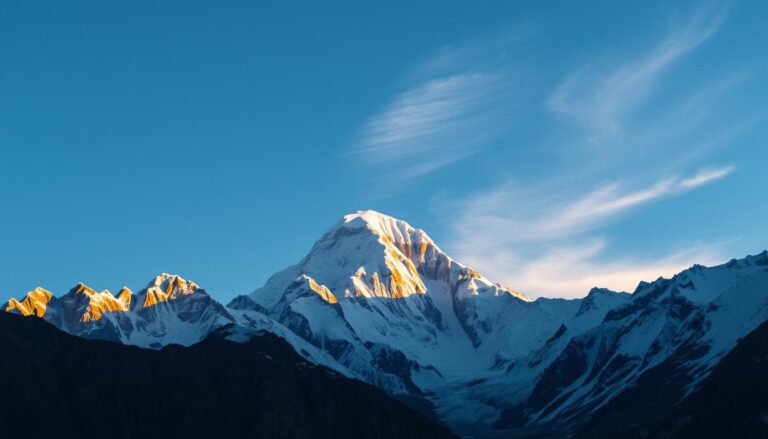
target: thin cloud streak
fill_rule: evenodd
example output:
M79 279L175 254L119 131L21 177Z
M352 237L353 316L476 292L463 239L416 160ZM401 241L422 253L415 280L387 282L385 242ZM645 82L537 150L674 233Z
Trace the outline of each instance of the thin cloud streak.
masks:
M453 235L459 238L451 244L462 260L479 269L492 278L501 280L513 287L533 296L550 295L575 297L584 295L591 287L598 286L630 291L640 279L654 279L660 275L670 275L688 266L693 262L710 263L721 259L717 246L697 246L696 251L689 250L676 252L671 256L655 260L628 258L606 262L602 256L607 247L607 239L591 233L644 205L666 198L676 197L725 177L736 170L732 165L701 169L689 176L665 178L640 189L626 189L619 183L608 183L571 201L571 194L557 191L548 196L518 190L512 185L507 184L489 193L461 201L463 207L452 225Z
M393 96L381 111L367 119L351 149L351 155L355 162L373 170L371 177L383 177L388 187L405 183L414 178L428 174L480 152L488 143L508 131L514 116L512 109L516 105L514 81L517 75L509 62L509 51L518 46L526 31L509 29L490 38L442 48L434 56L407 73L404 90Z
M724 177L735 171L735 167L731 165L717 168L710 168L701 170L695 175L679 182L679 187L686 189L693 189Z
M594 238L579 244L551 247L532 258L524 258L509 252L503 252L490 262L483 258L476 260L470 258L465 261L471 265L483 263L483 269L501 282L509 285L531 297L582 297L593 287L608 288L615 291L632 291L641 280L652 281L660 277L669 277L691 266L694 262L709 265L720 263L725 259L722 254L722 244L704 245L694 245L687 249L674 252L670 255L656 259L648 258L627 258L605 261L600 256L607 248L607 242L602 238Z
M353 151L364 163L393 167L399 178L404 180L428 173L475 153L482 147L483 143L498 133L502 116L499 107L504 105L505 79L493 73L465 73L427 81L397 96L383 112L373 117L366 123L362 139Z
M653 94L660 77L671 65L714 35L726 18L725 8L713 5L697 13L690 21L674 30L669 36L650 52L639 58L622 64L612 70L600 72L588 67L581 68L558 86L547 101L548 108L557 114L573 119L588 131L587 143L593 145L622 136L624 117Z
M725 177L734 171L735 167L729 166L702 169L690 176L667 178L658 181L647 187L628 191L618 182L607 183L571 201L571 194L561 193L547 197L528 191L519 191L513 185L507 184L489 193L464 201L468 207L457 223L457 231L460 236L474 234L473 230L491 231L488 240L497 243L501 242L510 244L524 242L536 242L566 238L598 228L634 208L662 199L681 195L696 188Z

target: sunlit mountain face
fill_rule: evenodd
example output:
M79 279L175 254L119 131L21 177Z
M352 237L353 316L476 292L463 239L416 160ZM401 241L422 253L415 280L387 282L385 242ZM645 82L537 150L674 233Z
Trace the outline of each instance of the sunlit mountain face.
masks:
M39 359L39 346L27 346L41 334L97 356L130 356L132 364L147 362L147 370L160 370L152 377L162 382L175 361L199 362L200 355L209 355L193 380L201 380L194 396L203 400L217 387L235 385L220 375L209 375L210 369L220 373L218 355L237 371L233 379L246 379L257 387L260 371L276 367L310 368L324 373L302 375L302 386L324 386L324 380L359 380L378 388L392 428L404 434L448 434L439 423L466 437L653 437L698 431L690 421L698 410L717 410L703 395L757 401L744 409L744 418L730 409L729 422L741 423L743 437L767 433L760 401L766 387L744 385L751 379L760 383L760 376L743 372L746 363L764 361L760 345L768 316L768 251L714 267L694 266L670 278L640 283L632 294L595 288L579 299L529 298L512 287L496 283L447 255L425 232L401 220L370 210L346 215L317 240L305 258L272 276L264 285L223 305L198 285L176 275L160 274L135 294L125 287L115 295L79 284L59 297L40 287L5 304L5 310L28 318L8 320L7 331L27 331L15 341L17 357ZM240 423L241 410L270 410L254 386L253 395L246 391L227 395ZM350 387L322 395L323 403L340 408L322 416L342 416ZM276 366L268 362L254 367L244 358L273 356L269 347L277 344L290 361ZM290 411L284 416L319 416L313 405ZM50 357L29 367L43 368L47 361L59 368L62 359ZM145 431L138 420L128 435ZM44 326L21 324L28 320L48 322ZM320 428L310 422L300 428ZM365 428L378 426L375 418ZM22 373L17 367L4 373Z

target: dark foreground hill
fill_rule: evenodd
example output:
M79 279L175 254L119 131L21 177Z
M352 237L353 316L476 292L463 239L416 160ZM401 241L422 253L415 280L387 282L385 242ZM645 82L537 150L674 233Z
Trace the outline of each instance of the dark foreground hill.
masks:
M437 424L374 387L305 361L282 338L269 334L259 335L244 343L235 343L214 335L191 347L172 345L157 351L101 341L87 340L66 334L43 320L0 313L0 415L4 437L40 437L147 438L163 437L200 438L398 438L455 437L447 428Z

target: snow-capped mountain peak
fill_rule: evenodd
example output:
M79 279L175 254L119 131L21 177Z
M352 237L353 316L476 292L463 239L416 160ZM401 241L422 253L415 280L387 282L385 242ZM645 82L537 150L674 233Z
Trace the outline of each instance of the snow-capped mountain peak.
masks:
M138 293L137 306L144 308L151 307L163 302L171 300L175 300L180 297L191 295L201 289L198 285L191 281L185 280L181 276L167 273L161 273L154 278L147 286L147 287Z
M77 319L81 322L95 321L101 319L104 314L114 312L127 312L131 303L130 291L127 296L124 291L116 298L108 289L98 292L80 282L61 298L67 304L71 303L74 313L67 316L71 319Z
M460 288L460 293L475 294L486 293L491 290L510 295L526 301L531 301L522 294L491 282L475 271L455 261L443 252L440 248L423 230L415 228L406 222L371 210L366 210L344 216L341 221L330 228L314 245L308 254L297 264L275 275L261 288L252 294L251 299L268 309L279 302L288 285L304 274L319 284L325 286L337 299L354 297L388 299L401 299L416 295L429 294L428 282L440 282L449 284L468 279L468 288Z

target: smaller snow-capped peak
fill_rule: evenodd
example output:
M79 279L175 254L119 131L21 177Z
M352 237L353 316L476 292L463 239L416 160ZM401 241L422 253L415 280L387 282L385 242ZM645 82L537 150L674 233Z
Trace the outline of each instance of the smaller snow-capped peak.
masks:
M581 304L576 314L576 316L587 314L601 308L607 310L611 309L627 301L631 296L631 294L626 292L618 292L603 288L594 287L589 292L582 300Z
M154 306L160 303L177 299L181 297L191 295L198 291L203 291L196 283L184 279L180 276L166 273L161 273L154 278L139 294L139 299L136 305L145 308Z
M29 316L34 315L38 317L43 317L47 309L47 305L53 296L52 293L40 287L38 287L33 290L28 292L22 301L12 298L7 302L4 310L7 312L15 312L25 316Z
M191 294L196 290L200 288L197 284L191 281L183 279L181 276L174 274L162 273L152 278L154 279L147 284L147 288L158 287L168 290L173 290L178 292L181 294Z
M498 283L493 282L483 276L475 270L455 262L454 265L458 268L456 278L457 281L461 282L461 287L456 289L456 293L458 297L465 298L473 296L492 296L509 295L527 302L534 302L523 293Z
M129 310L131 305L133 294L129 288L124 286L119 291L117 295L117 299L125 304L127 310Z
M117 298L108 290L98 292L82 283L77 284L61 300L77 303L76 308L80 309L79 321L83 322L96 321L101 319L104 314L114 312L125 312L129 310L131 299L131 295L130 290L123 288Z

